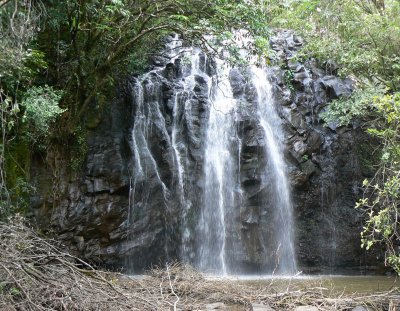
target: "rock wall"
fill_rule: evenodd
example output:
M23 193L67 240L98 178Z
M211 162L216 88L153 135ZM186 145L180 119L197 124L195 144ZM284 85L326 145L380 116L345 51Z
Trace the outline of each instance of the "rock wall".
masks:
M88 152L83 172L71 173L63 156L48 154L48 168L39 156L34 159L32 167L32 181L39 191L32 199L34 214L43 227L53 231L75 251L89 260L136 272L155 264L179 258L186 252L189 262L193 257L193 249L198 240L193 234L186 238L182 228L195 226L203 180L204 138L210 107L207 82L199 75L195 77L193 92L185 92L182 85L190 66L183 57L173 59L166 53L153 57L153 70L142 77L132 77L118 90L116 99L107 106L98 125L88 130ZM326 126L321 121L320 114L331 99L349 95L352 90L352 81L339 79L332 64L321 70L313 59L301 64L292 58L302 44L301 40L289 31L283 31L271 40L271 45L286 66L272 67L270 73L279 114L284 123L285 153L293 195L296 229L296 252L300 270L311 273L361 271L367 266L376 264L376 258L366 255L360 248L359 233L362 227L362 216L353 206L367 172L362 166L358 155L364 136L358 128ZM230 80L236 100L245 99L247 104L238 113L237 132L242 143L238 160L240 164L240 183L243 190L239 205L232 209L236 224L231 235L246 251L236 253L233 260L242 264L244 272L259 272L272 263L263 249L263 241L269 240L268 208L268 188L259 186L261 163L267 161L260 151L265 145L254 115L254 88L241 70L231 70ZM185 188L180 190L177 176L179 169L172 144L172 136L179 137L179 151L183 156L184 169L190 172L185 178ZM213 71L213 62L200 54L200 68L211 75ZM183 210L182 198L191 198L183 203L190 204L189 210ZM182 240L189 249L182 250Z
M354 208L356 198L361 196L361 183L370 173L362 163L362 150L366 135L357 127L338 127L334 124L325 125L319 114L324 111L330 100L351 95L353 83L349 80L342 80L334 75L337 69L333 64L325 64L325 70L318 68L315 60L309 60L302 64L290 59L301 44L301 40L291 33L286 31L271 42L291 73L291 87L285 81L285 75L278 67L274 76L275 80L277 101L281 103L281 117L286 122L287 151L287 159L291 166L290 174L293 190L293 199L296 205L295 211L298 260L304 271L329 273L346 272L359 266L359 271L365 271L366 265L377 264L376 254L368 254L360 248L360 233L362 229L363 215Z

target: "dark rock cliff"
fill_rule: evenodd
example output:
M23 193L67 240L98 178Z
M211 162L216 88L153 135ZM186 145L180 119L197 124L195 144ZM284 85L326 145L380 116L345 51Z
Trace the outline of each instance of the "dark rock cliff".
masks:
M193 227L196 221L202 185L204 138L209 112L208 86L200 74L194 78L193 93L183 90L182 82L190 66L183 57L170 61L169 55L160 55L154 58L154 70L143 77L131 77L118 91L118 96L105 108L98 126L88 131L87 142L89 149L82 172L71 173L62 156L48 155L47 168L40 157L34 159L32 167L32 181L39 191L32 199L36 219L46 229L55 231L63 241L78 253L90 260L120 268L138 271L151 265L179 258L185 253L189 262L193 255L192 245L196 244L199 237L190 236L185 242L189 249L182 249L182 242L186 238L181 226ZM319 116L331 99L350 95L353 83L336 77L331 66L321 70L312 59L302 64L291 59L303 43L292 32L280 32L270 43L287 67L286 71L278 67L270 68L269 75L274 87L274 94L279 115L283 121L285 144L285 160L289 168L289 176L293 194L297 261L301 270L308 272L331 272L362 271L366 265L373 265L377 262L360 249L359 233L362 227L362 215L354 207L361 182L367 173L361 165L359 149L363 142L363 133L358 128L325 126ZM261 209L259 202L268 200L268 190L259 183L261 162L266 161L260 151L265 144L251 106L254 88L242 71L232 69L230 77L234 98L244 98L248 104L240 109L237 125L237 133L242 143L240 150L240 181L243 191L239 206L232 210L236 224L232 235L247 251L235 255L234 260L243 264L245 271L255 272L268 265L262 244L269 235L267 212L271 206ZM178 149L187 172L184 188L180 187L177 177L178 167L172 144L172 136L179 137ZM199 59L202 71L212 73L214 64L202 54ZM187 211L182 210L182 204L191 205Z

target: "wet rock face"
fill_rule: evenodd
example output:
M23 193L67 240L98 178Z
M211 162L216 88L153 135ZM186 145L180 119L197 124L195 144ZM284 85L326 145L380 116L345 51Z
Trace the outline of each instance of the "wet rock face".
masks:
M130 121L130 103L121 98L108 106L100 124L95 130L88 132L87 142L88 146L88 152L83 171L73 172L62 154L48 154L49 164L45 165L43 159L39 157L35 158L32 167L32 181L39 191L32 199L33 210L37 220L43 229L49 229L58 233L60 238L79 254L89 259L100 262L102 257L117 257L121 250L120 243L126 239L126 227L127 209L129 198L129 182L130 178L129 165L131 154L127 135L131 126ZM57 194L52 192L57 189Z
M190 67L182 57L171 60L168 54L153 57L154 70L144 77L130 79L117 91L118 95L102 114L102 121L96 128L89 130L87 140L89 147L84 169L72 174L62 156L50 155L52 168L45 167L41 158L34 159L32 179L39 191L32 201L35 215L44 228L52 229L76 252L90 260L117 267L127 267L137 271L164 261L182 258L182 190L185 198L190 198L191 211L185 218L189 225L195 226L201 199L199 195L203 186L204 140L210 109L208 84L200 74L193 78L193 92L185 92L182 82ZM302 40L291 33L282 31L270 42L287 67L286 71L276 66L270 69L269 75L274 87L275 104L283 123L285 142L285 156L293 197L296 240L295 244L299 268L306 272L338 272L376 263L371 258L367 258L360 248L359 233L362 227L362 216L353 207L365 174L358 156L358 147L364 138L361 130L345 127L337 128L324 126L319 116L331 99L350 95L352 91L351 81L339 79L330 72L318 68L315 61L299 63L290 60L302 44ZM241 143L240 154L240 182L243 192L231 212L235 214L232 239L236 239L246 251L237 253L234 259L242 264L246 272L260 271L272 261L264 253L263 244L271 238L269 227L271 220L268 216L274 207L267 199L272 188L266 183L261 183L261 170L269 160L264 156L265 140L256 119L257 92L244 73L234 68L229 77L234 97L245 99L246 104L239 109L236 124ZM185 170L191 172L186 177L184 189L180 188L177 176L178 169L174 148L178 149ZM201 56L199 60L201 69L210 74L215 70L212 62ZM51 190L54 186L60 191L56 196ZM173 136L180 143L172 145Z
M292 79L283 83L278 79L281 68L273 68L271 78L276 80L275 88L276 104L282 103L280 111L282 119L285 123L286 151L286 160L289 165L289 174L291 182L295 207L297 249L299 266L306 272L318 272L327 273L344 271L348 268L361 267L366 264L377 264L376 259L370 254L365 254L360 247L359 233L362 229L362 215L354 207L356 198L360 196L361 181L369 175L363 167L360 158L360 148L365 137L361 129L346 127L335 128L325 126L320 116L330 100L351 95L353 83L349 80L342 80L332 75L332 71L324 71L318 68L315 61L310 60L302 64L292 61L293 52L298 46L294 46L291 32L284 32L278 35L280 44L271 43L292 72ZM289 93L291 101L287 104ZM325 66L330 70L332 66Z

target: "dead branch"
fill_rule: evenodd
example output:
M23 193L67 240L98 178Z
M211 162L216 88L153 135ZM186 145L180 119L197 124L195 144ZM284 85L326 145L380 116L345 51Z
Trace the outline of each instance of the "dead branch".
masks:
M321 283L299 286L296 282L282 283L277 278L259 284L236 280L208 279L191 267L177 263L153 269L142 279L134 279L121 274L97 270L91 265L67 252L55 241L42 238L20 218L16 218L7 223L0 223L0 310L121 310L205 310L206 304L218 302L230 306L235 306L235 310L252 310L251 303L267 304L275 310L292 310L301 305L315 306L320 310L333 310L346 311L360 305L376 310L395 310L400 304L400 294L397 288L383 293L363 295L335 294Z

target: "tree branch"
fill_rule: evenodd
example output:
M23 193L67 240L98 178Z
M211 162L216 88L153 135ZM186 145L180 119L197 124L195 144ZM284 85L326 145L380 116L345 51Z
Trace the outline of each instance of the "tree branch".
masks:
M12 0L0 0L0 8L4 6Z

